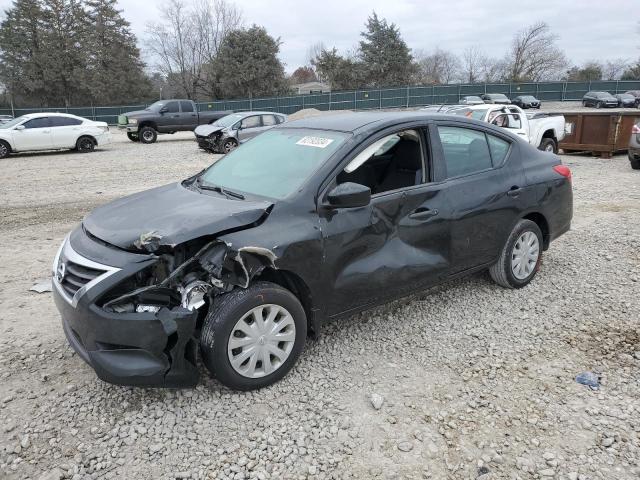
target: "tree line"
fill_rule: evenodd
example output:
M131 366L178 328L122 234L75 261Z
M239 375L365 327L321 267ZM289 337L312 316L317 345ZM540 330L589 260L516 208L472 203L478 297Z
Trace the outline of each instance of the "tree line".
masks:
M144 37L140 43L117 7L117 0L15 0L0 22L0 105L36 106L113 105L151 101L160 98L181 97L197 100L256 97L288 94L293 84L320 81L327 83L333 90L379 87L506 81L511 82L561 80L640 79L640 63L631 64L621 58L604 62L593 61L577 66L571 64L557 44L557 37L545 22L537 22L515 33L503 56L494 59L475 45L464 50L460 56L439 47L431 51L412 50L403 39L399 27L373 12L367 19L356 49L344 53L320 43L310 47L307 62L288 75L279 57L282 40L270 35L263 26L245 24L241 10L227 0L166 0L161 4L159 21L148 24Z

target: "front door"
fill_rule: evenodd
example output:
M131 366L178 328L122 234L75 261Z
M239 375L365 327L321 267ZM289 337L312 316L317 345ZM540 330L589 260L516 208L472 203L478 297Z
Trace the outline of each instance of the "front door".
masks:
M371 140L333 181L328 188L347 182L359 183L370 187L373 195L370 204L365 207L332 209L322 213L320 226L324 243L326 280L331 290L326 308L329 316L350 311L410 292L435 282L448 273L450 253L449 212L444 184L431 183L426 143L422 128L412 128ZM359 162L359 156L366 161Z
M241 143L246 141L252 138L261 133L262 129L262 123L260 115L254 115L244 118L241 122L240 128L238 132L238 139Z
M52 144L52 138L49 117L38 117L30 120L22 124L16 129L14 129L13 134L14 143L16 151L41 150L50 149L54 148ZM22 129L18 128L21 126L25 128Z

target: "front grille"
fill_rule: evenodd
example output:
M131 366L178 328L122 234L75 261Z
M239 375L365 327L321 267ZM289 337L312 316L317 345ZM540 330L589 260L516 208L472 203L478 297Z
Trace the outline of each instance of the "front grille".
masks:
M79 290L90 282L106 272L107 271L88 267L75 263L69 260L64 260L65 272L60 284L70 297L73 297L77 292Z

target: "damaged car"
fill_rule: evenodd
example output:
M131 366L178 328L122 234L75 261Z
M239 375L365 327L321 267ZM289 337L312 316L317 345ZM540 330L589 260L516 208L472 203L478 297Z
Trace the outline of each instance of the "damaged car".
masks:
M52 265L54 296L68 342L103 380L117 384L165 387L189 387L197 384L199 361L223 384L237 390L257 389L278 381L293 368L310 334L317 335L323 322L340 318L473 272L488 270L496 283L507 288L523 288L536 276L549 243L571 228L572 210L571 172L556 155L541 152L505 129L472 119L426 112L364 112L312 117L279 125L237 148L205 170L185 180L128 196L95 209L64 240Z
M212 153L228 153L244 142L274 127L287 121L287 116L283 114L268 112L257 112L244 112L226 116L209 125L203 125L196 128L194 132L199 147Z

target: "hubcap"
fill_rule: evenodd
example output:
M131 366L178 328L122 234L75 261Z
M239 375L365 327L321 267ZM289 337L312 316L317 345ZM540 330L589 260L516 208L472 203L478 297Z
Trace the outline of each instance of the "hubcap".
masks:
M228 342L228 358L234 370L242 376L250 378L259 378L270 374L279 369L289 356L295 344L296 333L295 324L292 316L284 307L273 304L266 304L254 308L248 312L236 323L231 332Z
M235 143L230 141L228 142L226 142L224 148L225 152L227 153L231 151L235 148Z
M523 280L529 277L533 272L537 264L539 256L539 244L538 237L532 231L525 231L518 239L513 247L511 265L513 274L518 280Z
M549 152L553 152L554 150L553 146L552 144L548 144L545 148L546 151Z
M143 136L146 141L151 141L153 138L153 133L148 131L145 131Z
M7 155L8 151L7 147L3 144L0 144L0 157L3 157Z

